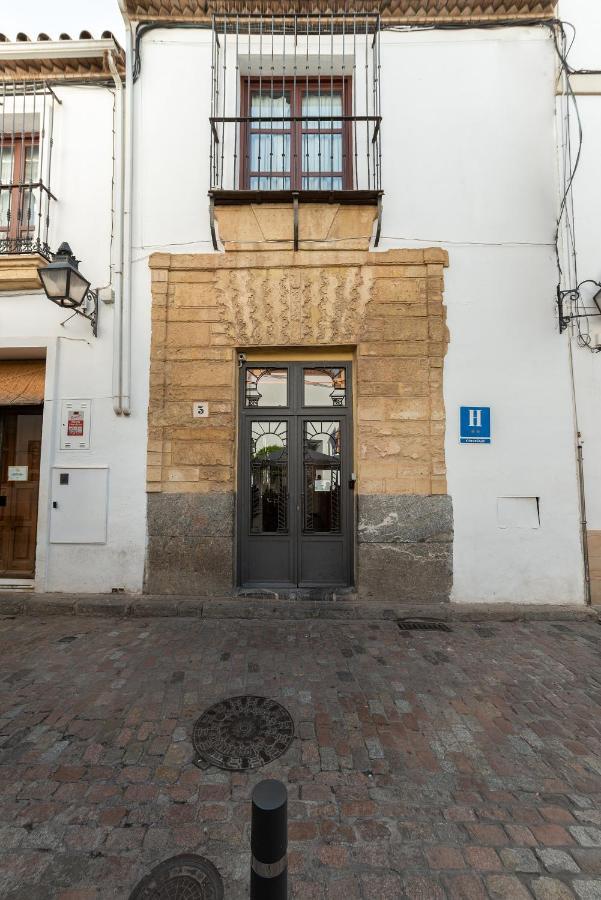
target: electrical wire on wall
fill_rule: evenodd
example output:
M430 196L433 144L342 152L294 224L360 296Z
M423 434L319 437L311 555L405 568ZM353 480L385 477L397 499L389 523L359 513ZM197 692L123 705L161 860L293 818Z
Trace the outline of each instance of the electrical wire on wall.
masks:
M601 352L601 347L593 344L590 329L590 316L601 316L601 283L589 279L579 282L576 242L573 185L581 159L583 143L583 129L577 99L571 83L571 75L601 74L601 70L583 69L573 69L567 60L576 36L576 29L571 23L557 19L551 19L546 21L521 19L498 22L459 24L437 24L418 26L393 26L390 30L403 32L424 31L455 31L468 28L485 30L533 25L549 28L560 65L559 78L565 98L564 113L561 125L561 195L555 229L554 242L559 279L557 287L557 306L560 332L572 324L578 344L594 353ZM565 29L572 30L569 40ZM562 266L562 256L568 261Z
M590 316L601 316L600 300L601 294L601 284L591 279L579 280L575 227L573 185L581 158L583 142L583 129L577 100L571 82L571 76L578 74L599 74L590 70L575 70L569 65L568 56L576 35L574 26L566 22L558 22L553 32L554 42L561 67L560 76L565 97L565 105L562 127L561 149L562 153L562 177L563 193L560 204L555 235L557 265L559 276L557 291L559 326L561 332L571 323L578 345L594 353L600 352L601 347L592 344ZM567 265L567 272L562 268L562 243ZM575 128L576 134L576 149L574 154L572 136ZM569 44L565 26L573 30ZM584 296L592 293L592 304ZM568 308L563 307L567 300Z
M558 78L561 85L561 95L564 100L560 136L560 163L561 195L555 227L554 242L558 274L557 295L557 307L560 333L571 325L579 345L595 353L601 351L601 346L594 345L591 337L590 316L601 316L601 283L589 279L579 282L576 242L573 185L581 159L583 140L583 130L577 99L571 83L571 75L601 74L601 70L585 69L573 69L567 60L576 36L576 29L571 23L554 18L549 20L533 19L514 19L475 23L436 23L425 25L381 25L382 29L396 32L486 30L535 26L549 29L559 62ZM209 22L181 23L147 22L137 26L135 39L133 80L138 80L142 67L141 40L146 33L158 28L211 28Z

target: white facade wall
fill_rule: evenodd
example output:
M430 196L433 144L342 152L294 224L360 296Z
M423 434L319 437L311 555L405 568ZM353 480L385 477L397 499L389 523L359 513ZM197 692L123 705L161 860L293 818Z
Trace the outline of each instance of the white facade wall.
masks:
M61 326L70 313L49 302L41 289L35 292L0 293L0 357L46 356L46 374L35 589L41 591L110 592L113 587L139 592L142 586L145 540L145 500L146 405L134 398L132 416L118 418L113 411L113 307L100 304L99 335L94 339L89 322L77 316ZM113 212L113 169L115 116L113 91L101 86L62 86L54 88L62 104L55 109L51 187L58 200L52 204L49 243L54 251L63 240L68 240L93 288L111 284L111 254L115 255L118 227ZM53 496L50 487L51 473L54 467L108 467L107 540L104 544L50 543L49 526ZM91 450L60 450L61 405L64 399L91 400ZM147 371L137 373L136 384L147 382ZM84 491L77 498L84 510L89 499Z
M559 338L554 312L556 280L554 229L558 194L555 148L555 53L548 29L537 27L487 30L388 32L382 34L383 169L384 211L381 248L442 245L449 251L450 265L444 276L451 339L444 374L447 427L446 448L449 490L454 502L454 602L583 603L584 597L574 422L567 342ZM136 86L136 207L134 219L135 305L149 304L147 257L153 251L206 252L211 250L207 201L209 140L211 32L200 30L153 30L142 41L142 75ZM459 407L470 403L492 407L493 439L491 446L458 444ZM539 528L514 526L498 519L498 499L506 497L537 497L540 520Z
M601 229L598 212L601 207L601 184L600 169L601 149L601 74L580 76L575 90L586 89L596 93L578 94L576 98L583 131L583 139L581 157L573 185L574 216L579 280L592 279L601 282ZM601 530L601 353L593 354L577 345L576 339L572 337L579 428L582 433L587 521L589 530ZM568 60L573 69L601 70L601 7L586 0L561 0L559 10L561 17L574 25L577 34ZM590 318L590 330L601 345L601 317ZM576 146L576 134L573 128L574 150Z

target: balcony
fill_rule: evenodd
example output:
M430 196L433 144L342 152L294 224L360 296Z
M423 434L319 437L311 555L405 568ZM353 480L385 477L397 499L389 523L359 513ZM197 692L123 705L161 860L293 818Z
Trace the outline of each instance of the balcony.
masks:
M56 200L50 186L52 153L52 135L55 103L60 102L50 87L44 83L8 80L0 82L0 288L4 290L35 289L40 287L36 268L52 258L48 240L52 202Z
M286 16L226 15L213 17L210 171L211 224L214 243L217 247L214 224L215 206L268 203L291 205L295 249L298 245L299 204L326 203L381 206L380 19L374 14Z

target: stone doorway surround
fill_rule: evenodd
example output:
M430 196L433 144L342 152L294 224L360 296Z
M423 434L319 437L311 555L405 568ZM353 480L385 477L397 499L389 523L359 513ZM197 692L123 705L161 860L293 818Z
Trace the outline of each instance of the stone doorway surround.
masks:
M235 588L235 496L236 486L237 354L243 351L269 353L280 359L302 355L353 358L356 486L356 588L361 598L397 602L439 602L449 599L452 568L452 506L447 492L444 453L445 415L442 388L443 365L448 339L443 301L443 271L449 260L443 248L368 251L375 214L374 207L327 204L299 206L300 248L293 251L291 204L265 204L217 207L216 217L225 253L152 255L152 331L150 384L148 468L148 535L146 590L153 593L228 596ZM192 417L193 402L208 401L209 418Z

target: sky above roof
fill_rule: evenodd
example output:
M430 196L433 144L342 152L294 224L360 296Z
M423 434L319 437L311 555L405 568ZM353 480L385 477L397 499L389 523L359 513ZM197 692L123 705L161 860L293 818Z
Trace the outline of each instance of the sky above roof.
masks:
M124 27L117 0L39 0L29 0L26 4L21 2L11 3L4 0L0 17L0 31L13 41L19 32L23 32L34 41L40 32L45 32L53 39L57 39L61 33L65 32L75 39L82 30L87 30L95 37L100 37L104 30L112 31L120 42L124 43Z

